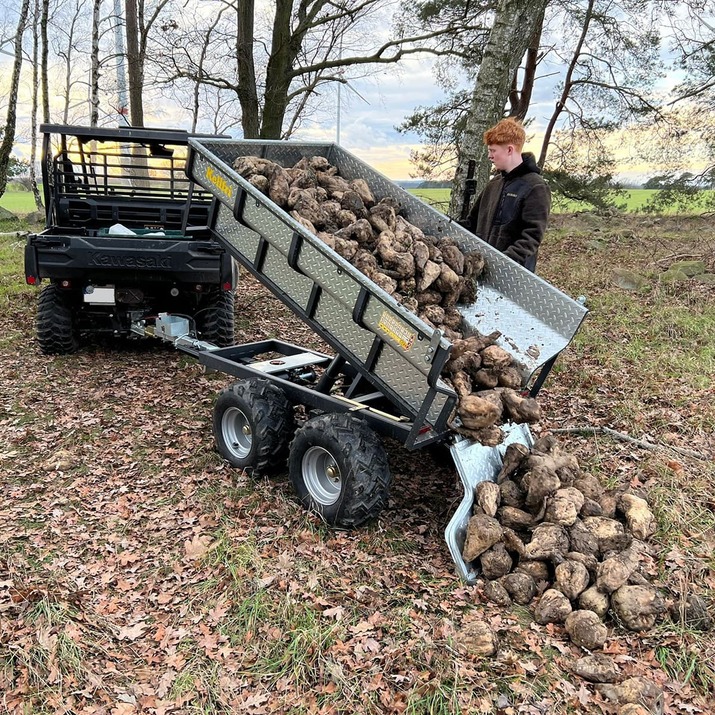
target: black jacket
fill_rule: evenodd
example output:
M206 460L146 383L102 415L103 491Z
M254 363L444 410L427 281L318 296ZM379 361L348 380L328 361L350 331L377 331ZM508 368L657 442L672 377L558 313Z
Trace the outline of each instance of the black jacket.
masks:
M532 154L522 154L523 162L509 173L502 172L489 182L477 199L470 213L469 226L471 231L515 261L533 271L535 267L539 246L545 231L550 211L551 199L550 191Z

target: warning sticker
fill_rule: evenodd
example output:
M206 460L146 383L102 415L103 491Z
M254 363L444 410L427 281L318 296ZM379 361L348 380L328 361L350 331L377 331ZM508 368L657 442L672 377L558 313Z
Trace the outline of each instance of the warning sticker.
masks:
M388 311L384 311L381 316L378 326L381 330L401 346L405 351L410 349L416 339L417 333L395 317Z

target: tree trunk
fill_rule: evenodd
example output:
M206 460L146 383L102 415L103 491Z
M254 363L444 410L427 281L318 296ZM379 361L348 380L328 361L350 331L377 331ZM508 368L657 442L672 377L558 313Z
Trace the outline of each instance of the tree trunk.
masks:
M523 122L527 115L533 90L538 62L538 58L546 6L538 20L527 51L524 66L524 74L521 85L521 89L518 88L518 68L515 73L509 97L510 108L510 115Z
M92 29L91 56L90 81L90 126L95 127L98 125L99 113L99 35L100 12L102 0L93 0Z
M453 181L450 205L450 215L454 217L460 215L469 160L476 160L475 178L478 194L488 181L490 165L483 142L483 133L502 118L514 74L530 42L548 0L500 0L495 12L495 18L476 79L469 112L458 151L458 164Z
M238 0L237 25L237 56L238 86L237 93L241 108L243 134L246 139L258 139L260 127L259 111L253 50L254 32L254 17L255 5L254 0Z
M32 27L33 31L32 62L33 62L32 85L31 126L31 142L29 175L36 208L41 211L43 206L36 177L37 129L38 95L39 91L38 82L39 69L38 62L38 46L40 42L38 17L40 13L40 9L38 0L34 1L33 23Z
M69 114L71 103L73 80L72 82L73 62L73 51L76 42L75 33L76 25L80 15L81 8L78 3L67 33L67 44L66 53L59 52L61 57L64 53L65 63L65 88L63 118L63 124L69 124Z
M130 125L140 127L144 125L143 112L143 69L139 53L139 30L137 4L137 0L125 0L125 17L127 70L129 91Z
M293 0L277 0L273 28L271 50L266 71L266 85L265 89L263 119L261 125L260 137L266 139L280 139L287 103L287 98L293 67L292 45L291 40L291 24L293 4Z
M50 120L49 99L48 78L48 35L47 30L48 26L49 6L49 0L42 0L42 11L40 23L41 47L41 67L40 80L42 91L42 112L43 122L48 123Z
M21 70L23 58L22 49L23 35L26 27L29 8L29 0L23 0L14 41L14 57L10 88L7 95L8 105L3 137L0 147L0 198L5 193L8 179L8 171L12 149L14 144L16 123L17 101Z

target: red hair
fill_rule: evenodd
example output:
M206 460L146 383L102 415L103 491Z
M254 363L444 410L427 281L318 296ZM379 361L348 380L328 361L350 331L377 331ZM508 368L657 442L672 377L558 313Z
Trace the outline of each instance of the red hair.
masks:
M487 145L514 145L517 150L521 151L526 139L526 134L522 124L516 119L510 117L501 120L494 126L484 133L484 143Z

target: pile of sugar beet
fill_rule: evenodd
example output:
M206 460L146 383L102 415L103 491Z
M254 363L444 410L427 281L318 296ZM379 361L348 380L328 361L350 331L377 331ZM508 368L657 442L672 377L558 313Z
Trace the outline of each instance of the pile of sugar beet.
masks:
M468 526L463 553L464 560L478 567L485 581L484 596L498 605L532 605L535 621L540 624L562 624L573 643L590 651L601 650L608 636L606 617L632 631L648 631L667 610L696 628L709 629L713 623L702 600L692 594L676 606L668 604L648 578L655 572L652 545L646 543L656 529L655 519L645 499L626 490L605 490L597 478L581 470L576 457L564 451L552 435L538 439L531 449L519 443L507 446L496 482L480 482L476 488L474 508ZM575 671L595 683L617 680L617 669L612 660L600 653L578 661Z
M537 400L519 395L522 379L511 355L496 344L500 334L462 336L462 315L454 306L475 302L476 280L485 268L485 260L478 251L462 251L454 240L426 234L402 215L399 203L390 197L377 201L365 179L348 181L340 176L336 167L320 156L304 157L292 167L285 168L269 160L253 156L240 156L232 166L245 179L404 306L432 327L440 329L454 346L442 377L459 394L458 419L452 426L455 431L489 446L500 444L504 436L498 425L507 420L518 423L539 421L540 412Z

